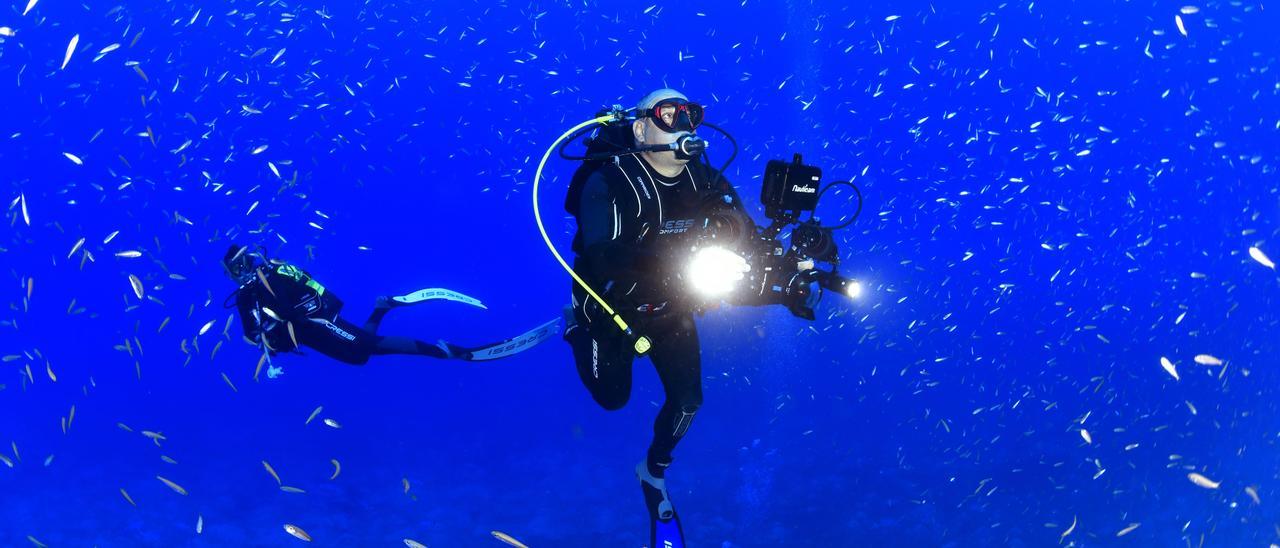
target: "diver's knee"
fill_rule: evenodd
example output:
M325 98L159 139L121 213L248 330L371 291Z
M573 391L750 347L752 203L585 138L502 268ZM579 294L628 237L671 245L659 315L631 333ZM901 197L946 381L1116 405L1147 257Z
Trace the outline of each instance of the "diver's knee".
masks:
M622 409L626 405L629 400L629 394L604 394L593 391L592 394L594 400L604 409L610 411L614 411Z
M352 356L341 359L341 361L349 365L356 366L361 366L366 365L369 360L369 355L364 355L362 356Z
M692 389L683 390L668 396L668 403L682 410L686 410L691 413L696 413L703 403L703 398L702 391L693 386Z

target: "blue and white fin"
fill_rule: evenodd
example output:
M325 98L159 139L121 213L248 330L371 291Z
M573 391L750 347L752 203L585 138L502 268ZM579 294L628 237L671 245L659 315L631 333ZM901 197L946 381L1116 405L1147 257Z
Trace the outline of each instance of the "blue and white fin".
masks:
M484 309L488 308L479 300L461 293L447 289L441 288L426 288L403 295L391 297L392 300L399 304L416 304L425 301L443 299L462 303Z
M557 334L560 319L558 318L547 322L523 334L501 342L470 350L471 356L469 361L485 361L508 357L526 350L535 346Z

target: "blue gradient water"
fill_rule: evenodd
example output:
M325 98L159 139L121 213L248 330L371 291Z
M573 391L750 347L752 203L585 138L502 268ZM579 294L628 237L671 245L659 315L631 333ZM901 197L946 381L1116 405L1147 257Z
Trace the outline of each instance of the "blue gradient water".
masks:
M560 133L611 103L632 104L651 89L671 85L707 106L707 118L731 132L743 148L727 173L756 214L764 163L800 152L832 180L853 179L867 196L864 214L840 236L842 271L868 284L860 301L825 298L812 324L779 309L719 309L701 318L705 404L677 452L668 480L691 546L1263 546L1280 541L1277 530L1276 273L1248 255L1250 246L1280 257L1276 171L1279 112L1274 9L1257 2L1160 3L1152 2L536 2L132 2L116 5L43 0L31 8L16 0L1 8L0 113L0 185L6 220L0 240L0 452L15 466L0 465L0 546L281 546L299 543L282 525L297 524L320 546L501 546L489 533L500 530L531 546L641 546L649 541L645 510L631 469L643 457L662 392L651 367L639 361L631 403L616 413L597 408L577 379L568 346L558 338L509 360L480 364L391 356L353 368L314 354L279 357L283 377L253 379L259 353L241 340L222 301L234 288L217 263L229 242L256 243L308 270L346 302L349 317L360 321L376 296L445 286L483 299L489 310L437 302L391 312L382 332L469 344L507 337L560 314L571 283L541 243L531 211L536 161ZM556 246L566 253L574 224L560 209L573 163L552 160L540 199ZM818 212L836 219L855 207L848 192L838 192ZM728 142L710 134L712 162L727 159ZM263 460L304 494L282 492ZM1188 480L1193 471L1221 484L1207 489ZM1222 358L1222 367L1196 364L1198 353ZM146 297L136 298L128 275L140 278ZM156 475L181 484L187 496L169 490ZM1175 365L1180 381L1161 369L1161 356Z

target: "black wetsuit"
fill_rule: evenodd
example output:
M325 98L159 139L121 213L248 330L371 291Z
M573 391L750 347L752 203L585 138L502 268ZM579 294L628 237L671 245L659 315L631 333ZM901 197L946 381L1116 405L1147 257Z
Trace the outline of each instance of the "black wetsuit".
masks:
M364 365L372 354L410 354L444 358L452 357L437 345L405 337L390 337L377 335L378 328L389 307L377 306L361 328L339 316L343 303L334 294L312 279L308 273L291 265L284 264L258 268L260 274L237 290L236 304L246 339L256 345L263 338L272 353L296 350L298 345L304 345L334 359L353 365ZM288 332L291 324L293 335Z
M578 231L572 248L578 254L573 269L640 334L651 338L653 346L648 354L662 382L666 398L654 423L654 434L647 460L651 474L661 477L671 461L672 450L685 433L702 403L699 339L693 317L696 305L679 300L685 288L675 286L675 268L682 226L695 218L703 202L729 193L739 205L736 194L723 178L715 179L713 169L692 162L675 179L660 175L639 154L619 155L617 163L601 163L577 186L572 186L565 208L578 218ZM566 328L565 338L572 346L579 375L597 403L609 410L621 409L629 399L632 382L633 345L598 304L575 283L572 290L574 324Z

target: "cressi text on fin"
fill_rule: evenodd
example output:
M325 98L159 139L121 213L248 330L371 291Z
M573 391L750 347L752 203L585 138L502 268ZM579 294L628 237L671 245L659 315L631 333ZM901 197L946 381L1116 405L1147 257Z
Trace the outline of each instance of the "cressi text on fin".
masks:
M488 308L479 300L461 293L447 289L441 288L426 288L403 295L392 297L392 300L402 304L414 304L430 300L436 300L440 299L458 302L484 309Z
M501 342L472 349L470 361L484 361L508 357L533 347L557 334L560 319L558 318L547 322L523 334Z

